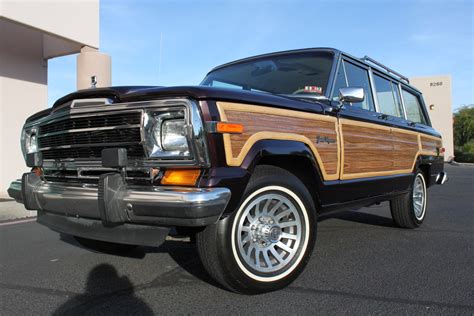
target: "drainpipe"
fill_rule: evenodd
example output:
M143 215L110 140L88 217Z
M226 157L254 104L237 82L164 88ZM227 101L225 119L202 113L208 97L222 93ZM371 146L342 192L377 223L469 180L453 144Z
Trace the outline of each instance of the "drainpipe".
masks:
M95 48L84 46L77 57L77 90L92 88L92 86L99 87L107 87L111 86L111 58L109 55L100 52Z

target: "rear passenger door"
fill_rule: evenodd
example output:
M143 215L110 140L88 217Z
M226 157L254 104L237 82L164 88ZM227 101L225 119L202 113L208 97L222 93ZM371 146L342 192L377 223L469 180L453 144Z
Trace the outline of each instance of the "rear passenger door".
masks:
M345 180L370 178L384 175L386 171L392 169L392 151L391 128L386 125L386 115L376 112L369 71L367 66L350 59L343 59L339 62L335 86L332 93L332 99L337 100L340 87L364 87L365 97L362 103L345 104L339 113L339 126L341 137L341 168L340 179ZM378 187L368 191L360 192L359 198L386 193L392 189Z
M392 128L391 136L393 149L392 154L392 162L390 170L393 174L410 174L413 168L415 158L419 149L417 134L408 130L408 124L405 118L405 111L403 106L400 87L399 83L391 78L374 70L372 77L377 106L378 111ZM394 181L394 190L399 191L406 187L406 182L402 181Z

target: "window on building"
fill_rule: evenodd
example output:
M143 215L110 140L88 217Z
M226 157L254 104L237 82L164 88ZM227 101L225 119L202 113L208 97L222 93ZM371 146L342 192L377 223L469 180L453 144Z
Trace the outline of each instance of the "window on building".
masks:
M393 86L391 81L384 78L376 74L373 75L375 88L376 92L375 92L380 112L389 115L397 117L402 117L398 103L396 99L395 93L393 90Z
M363 102L353 103L352 106L360 108L367 110L376 111L374 106L373 101L369 79L368 71L365 69L355 65L349 62L344 61L345 72L347 79L347 83L349 87L359 87L363 88L365 93L365 97Z
M418 123L426 124L426 120L421 109L421 105L419 100L417 96L403 89L402 92L407 118L408 120L413 122Z

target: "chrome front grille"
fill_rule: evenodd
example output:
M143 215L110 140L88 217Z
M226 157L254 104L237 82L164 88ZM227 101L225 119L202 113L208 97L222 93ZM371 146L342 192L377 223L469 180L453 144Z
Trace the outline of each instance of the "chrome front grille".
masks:
M49 115L26 123L24 129L37 136L38 149L42 154L43 162L42 166L44 180L54 182L68 182L97 184L101 174L118 171L102 166L101 155L103 148L127 148L128 163L124 172L127 182L132 184L153 183L162 176L162 169L171 166L209 167L209 160L203 124L200 114L198 104L188 99L179 98L138 102L91 105L87 102L81 102L81 106L73 105L80 101L76 100L54 110ZM164 113L183 109L187 125L186 132L190 149L190 156L185 158L175 157L149 157L146 152L145 124L147 111L160 112Z
M128 156L132 158L137 158L144 157L144 151L141 142L141 134L140 127L142 111L134 111L132 112L124 112L117 114L105 114L89 116L75 117L68 117L38 126L38 141L39 149L42 153L44 159L76 159L80 158L91 159L100 159L102 149L113 147L122 147L127 149Z

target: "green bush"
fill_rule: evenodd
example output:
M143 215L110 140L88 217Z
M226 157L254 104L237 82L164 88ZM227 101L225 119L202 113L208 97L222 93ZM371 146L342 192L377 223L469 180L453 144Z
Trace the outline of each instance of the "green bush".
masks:
M462 152L467 153L474 153L474 140L472 140L467 143L465 143L462 147Z
M474 152L464 152L456 150L455 153L455 161L458 162L470 163L474 163Z

